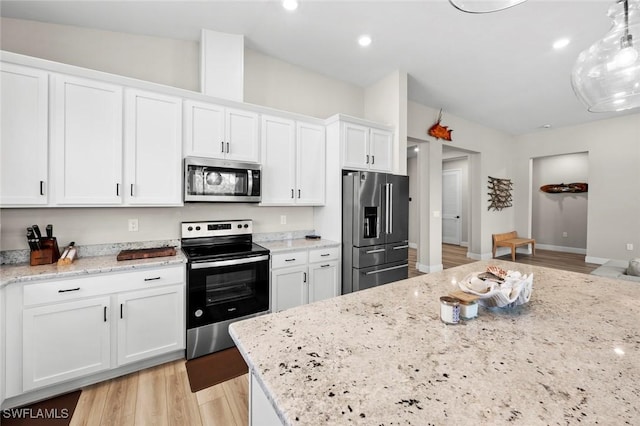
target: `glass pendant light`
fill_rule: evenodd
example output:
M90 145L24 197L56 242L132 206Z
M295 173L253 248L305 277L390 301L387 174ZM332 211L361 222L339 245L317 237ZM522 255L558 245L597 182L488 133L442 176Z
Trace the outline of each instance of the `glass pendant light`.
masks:
M524 2L525 0L449 0L450 3L456 8L464 12L471 13L487 13L494 12L506 9Z
M592 112L614 112L640 107L640 3L626 0L620 0L610 7L608 15L613 21L613 26L603 39L597 42L579 55L572 72L572 86L578 98L588 106L588 110Z

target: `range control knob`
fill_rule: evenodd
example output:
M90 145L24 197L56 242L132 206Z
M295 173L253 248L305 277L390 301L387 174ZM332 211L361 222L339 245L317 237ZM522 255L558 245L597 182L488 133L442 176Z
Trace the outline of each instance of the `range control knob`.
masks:
M198 231L202 229L201 228L200 226L196 226L196 230Z
M244 224L244 228L248 228L250 226L248 224Z
M237 228L241 229L239 228L242 228L242 226L243 225L239 224L238 223Z
M191 227L190 225L187 229L188 231L192 231L193 229L192 225Z
M203 311L201 309L197 309L194 314L197 318L201 317L203 315Z

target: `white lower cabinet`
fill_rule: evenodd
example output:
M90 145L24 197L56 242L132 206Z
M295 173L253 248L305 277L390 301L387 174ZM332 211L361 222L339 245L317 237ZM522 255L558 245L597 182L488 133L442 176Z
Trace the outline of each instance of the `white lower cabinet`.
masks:
M22 286L22 392L28 391L86 376L184 349L185 345L185 319L184 315L185 269L183 265L144 269L131 272L109 273L52 281L42 281ZM17 364L7 368L20 368Z
M256 378L253 371L250 376L249 389L249 426L280 426L283 424L280 420L272 404L264 392Z
M184 288L182 284L149 290L144 290L123 294L117 296L119 314L118 323L118 365L122 365L183 348L184 344L185 333L183 320Z
M340 247L325 248L272 254L272 311L277 312L297 306L322 300L340 295L341 284L340 263Z
M23 334L24 338L23 355L23 390L25 391L94 373L110 368L110 296L102 297L25 309L23 313Z

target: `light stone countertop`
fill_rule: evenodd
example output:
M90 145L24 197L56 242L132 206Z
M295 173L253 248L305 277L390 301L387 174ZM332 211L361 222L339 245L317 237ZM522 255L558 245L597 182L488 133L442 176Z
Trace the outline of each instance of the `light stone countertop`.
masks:
M640 424L640 287L637 283L508 262L492 260L479 262L421 276L235 323L230 326L231 335L285 425L376 424L457 424ZM533 294L528 304L511 309L480 309L478 318L455 325L446 325L439 320L439 297L457 288L455 283L471 272L484 271L489 264L534 275Z
M258 241L256 243L270 250L271 253L285 252L290 251L310 249L332 247L336 247L341 246L339 242L323 239L319 239L315 240L302 238L302 239L275 240L273 241Z
M77 258L72 264L59 266L55 263L47 265L32 266L28 264L2 265L0 269L0 288L12 283L21 282L31 282L39 280L70 278L84 275L122 271L186 263L186 258L181 249L177 247L175 256L160 257L122 261L117 261L116 254L110 255Z

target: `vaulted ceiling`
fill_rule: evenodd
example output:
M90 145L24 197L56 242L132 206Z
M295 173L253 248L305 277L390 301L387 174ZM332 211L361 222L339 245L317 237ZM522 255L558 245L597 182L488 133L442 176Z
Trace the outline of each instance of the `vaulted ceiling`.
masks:
M1 1L0 14L7 17L187 40L199 40L201 28L244 35L247 47L334 78L365 87L399 68L409 74L408 99L514 135L538 131L546 124L559 127L613 117L621 113L590 113L574 94L570 82L570 73L578 54L604 35L612 24L606 13L614 1L590 0L559 1L547 0L530 0L512 8L495 13L476 15L460 12L444 0L420 1L344 1L302 0L294 13L283 10L280 1L35 1ZM361 34L369 34L374 42L364 49L356 43ZM556 51L551 45L561 37L571 40L565 48Z

